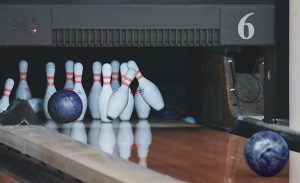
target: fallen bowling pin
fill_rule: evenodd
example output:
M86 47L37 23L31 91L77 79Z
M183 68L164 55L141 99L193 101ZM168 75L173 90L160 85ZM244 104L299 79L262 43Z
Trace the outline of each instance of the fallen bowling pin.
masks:
M115 91L120 87L119 78L119 71L120 65L119 61L115 60L114 59L111 63L112 70L112 74L111 85L113 91Z
M5 85L2 97L0 100L0 113L1 113L6 110L7 110L8 106L9 108L10 102L9 100L10 94L14 85L14 80L10 78L8 78L5 83Z
M155 84L149 80L144 77L138 67L136 63L137 62L130 60L132 61L128 61L128 67L136 70L136 79L138 80L140 93L144 100L153 108L158 111L162 109L164 106L164 102L161 94L159 90Z
M134 107L134 98L132 92L132 91L129 86L128 97L128 101L126 106L122 113L121 113L119 117L121 121L126 121L130 120ZM121 77L122 82L125 78L125 76L128 70L127 63L122 63L120 67Z
M100 94L98 102L98 107L100 115L101 121L104 122L110 122L111 120L107 118L107 108L110 97L112 93L113 92L110 84L111 78L111 71L112 73L111 65L106 63L107 64L104 64L102 68L103 82L103 86L101 91Z
M135 76L135 70L133 69L128 69L124 80L123 80L121 85L119 89L114 92L113 93L110 98L108 104L108 109L107 114L109 118L116 119L122 113L126 106L128 102L129 95L128 94L130 85Z
M46 70L47 82L47 86L44 99L43 108L45 115L46 119L52 119L48 111L48 103L51 96L57 91L54 84L55 66L56 65L52 62L48 62L46 65Z
M78 63L75 63L74 68L75 84L73 90L76 94L77 93L80 98L82 102L82 108L83 106L82 112L80 116L77 120L78 121L79 121L83 120L87 109L87 97L84 89L82 85L82 80L83 66L80 62L76 62Z
M16 91L16 99L20 99L27 100L31 98L32 98L31 91L28 85L27 80L28 62L25 60L21 60L19 64L19 67L20 81Z
M99 98L102 88L100 80L101 80L101 64L99 61L95 61L93 64L92 68L93 70L93 75L94 81L91 89L90 90L88 98L88 105L90 113L93 119L100 119L100 115L98 107L98 102Z
M65 82L64 89L67 90L73 90L74 84L73 79L74 71L73 73L74 67L74 62L72 60L68 60L68 62L67 60L65 64L66 76L66 84Z
M35 113L37 113L42 110L43 106L43 99L39 98L33 98L28 100L27 100L34 112Z

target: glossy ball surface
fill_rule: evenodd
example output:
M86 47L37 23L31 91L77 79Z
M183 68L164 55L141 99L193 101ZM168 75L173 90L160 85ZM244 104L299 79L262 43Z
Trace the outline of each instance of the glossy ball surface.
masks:
M263 131L255 134L250 138L248 142L245 146L244 153L247 163L252 170L261 176L267 177L274 176L280 172L284 167L288 159L289 155L289 151L288 146L285 140L277 133L270 131Z
M60 90L56 92L50 97L48 104L48 110L50 115L55 121L63 123L72 122L77 120L80 116L82 112L83 108L82 102L80 98L75 92L68 90Z

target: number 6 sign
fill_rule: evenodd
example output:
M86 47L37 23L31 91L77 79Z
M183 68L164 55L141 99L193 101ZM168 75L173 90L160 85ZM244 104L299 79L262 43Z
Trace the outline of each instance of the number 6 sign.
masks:
M253 25L253 24L246 22L249 17L255 14L253 13L249 13L247 14L241 18L238 24L238 33L241 38L245 40L251 39L254 35L255 31L255 29ZM245 32L245 27L248 32L246 35Z

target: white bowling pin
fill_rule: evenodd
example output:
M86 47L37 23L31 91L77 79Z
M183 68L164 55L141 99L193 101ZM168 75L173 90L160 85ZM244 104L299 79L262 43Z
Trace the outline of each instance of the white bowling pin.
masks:
M129 87L131 83L135 76L135 70L133 69L128 69L124 80L123 80L121 85L119 89L114 92L113 93L110 98L108 104L108 109L107 114L109 118L116 119L122 113L126 106L128 102L128 97L129 97L128 93L129 91Z
M132 91L129 86L128 99L128 101L126 106L122 113L120 114L119 118L124 121L126 121L130 120L134 107L134 100L133 96ZM122 63L120 67L121 77L122 82L125 78L125 76L128 70L127 63Z
M90 90L88 98L88 105L90 113L93 119L100 119L100 115L98 107L98 102L100 94L102 88L100 80L101 80L101 63L97 61L96 60L93 64L92 68L93 70L93 74L94 82L91 89Z
M34 112L35 113L37 113L43 109L43 99L39 98L32 98L28 100L27 100Z
M71 130L70 137L78 141L86 144L87 142L87 135L86 131L85 126L82 121L76 121L74 122L73 122Z
M115 91L120 87L119 78L119 71L120 65L119 61L115 60L114 59L111 63L112 70L112 74L111 85L113 91Z
M161 94L159 90L155 84L144 77L140 71L135 61L130 60L127 64L129 68L132 68L136 70L136 77L139 83L139 87L140 93L145 101L152 107L156 110L161 110L164 106L164 102Z
M116 142L116 137L114 132L112 123L102 123L100 129L100 131L98 139L99 146L101 150L107 153L112 155L113 154L115 150L114 149Z
M99 120L93 120L90 125L89 129L88 138L88 142L93 148L98 149L99 149L98 137L99 135L101 125L101 121Z
M140 119L147 119L149 116L151 110L150 106L146 103L140 93L139 88L137 88L135 94L134 99L134 103L137 114L137 115L139 118Z
M127 160L130 158L131 154L132 146L134 142L134 137L132 127L130 122L128 121L121 121L119 125L119 128L117 136L117 143L120 157L123 159Z
M76 94L77 93L80 98L82 102L83 108L82 112L80 116L77 120L79 121L83 120L87 109L87 98L86 94L82 85L82 80L83 66L80 62L76 62L78 63L75 63L74 68L75 84L73 90Z
M47 82L47 86L46 90L43 104L43 108L45 115L46 119L52 119L48 111L48 103L51 96L57 91L54 84L55 68L55 64L52 62L48 62L46 65L46 70Z
M152 135L150 126L148 120L139 120L137 124L136 125L135 139L135 143L137 147L138 154L139 160L139 164L146 167L147 165L146 160L148 156L149 150L149 146L151 145L152 141Z
M21 99L26 100L32 98L31 91L28 85L27 80L28 62L25 60L21 60L19 64L19 67L20 81L16 91L16 99Z
M107 118L107 110L108 102L112 93L113 92L110 84L111 78L111 74L112 70L111 65L106 63L107 64L104 64L102 68L103 82L103 86L101 91L100 94L98 102L98 107L100 115L101 121L106 122L110 122L111 120Z
M54 132L58 132L58 128L57 130L58 127L55 121L53 120L47 120L45 126L44 127L48 130Z
M68 60L68 62L67 60L65 64L66 76L66 82L64 86L64 89L67 90L73 90L74 84L73 80L73 76L74 62L72 60Z
M7 110L8 106L9 108L10 102L9 100L10 94L14 85L14 80L10 78L8 78L5 83L3 94L1 99L0 100L0 113L1 113L6 110Z

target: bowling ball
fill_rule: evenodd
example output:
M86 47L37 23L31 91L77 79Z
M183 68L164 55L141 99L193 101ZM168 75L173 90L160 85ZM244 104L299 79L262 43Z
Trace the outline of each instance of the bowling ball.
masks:
M48 111L50 115L55 121L63 123L71 122L77 120L80 116L82 112L83 108L83 106L82 102L80 98L75 92L68 90L62 90L55 92L50 98L48 104Z
M177 110L170 108L166 108L162 109L160 112L159 110L157 117L158 115L158 118L166 120L175 120L179 119L179 115L177 111Z
M280 172L284 167L288 159L289 155L289 151L288 146L285 140L278 134L274 132L270 131L263 131L255 134L251 137L245 147L244 152L245 158L250 168L259 175L266 177L274 176Z

